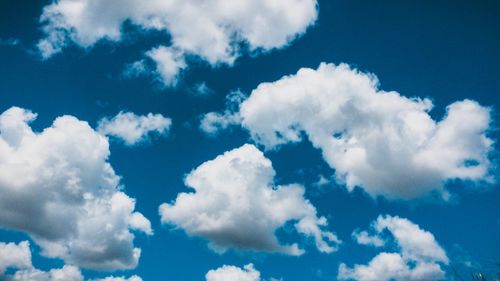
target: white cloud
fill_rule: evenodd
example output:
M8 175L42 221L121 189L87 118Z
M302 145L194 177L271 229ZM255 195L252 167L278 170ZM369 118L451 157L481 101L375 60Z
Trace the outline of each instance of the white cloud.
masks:
M69 281L84 281L83 277L80 271L77 267L73 266L66 265L59 269L52 269L48 272L33 268L31 269L20 270L16 271L14 275L10 276L6 276L6 281Z
M381 247L385 245L385 241L380 237L376 235L371 235L366 231L353 231L352 236L356 241L358 244L365 245L369 245L377 247Z
M184 53L178 49L171 47L159 46L148 51L144 54L145 58L134 62L127 65L124 71L124 78L136 78L141 76L152 77L166 87L171 87L176 86L179 81L183 71L187 68L187 62L186 64Z
M248 264L241 268L234 266L225 265L217 269L208 271L206 275L206 281L261 281L260 272L256 270L252 264Z
M101 279L94 279L90 281L143 281L141 280L143 279L136 275L134 275L128 278L122 277L108 277Z
M127 145L133 145L147 140L151 133L155 133L159 135L166 135L169 131L172 122L170 118L167 118L160 114L156 114L148 113L146 116L142 115L140 116L130 112L121 112L112 118L104 118L99 121L97 131L104 135L120 138Z
M299 142L306 136L316 148L320 149L325 160L335 171L337 181L345 185L350 191L359 186L373 197L383 196L389 199L400 199L407 200L434 195L447 199L449 195L445 187L447 181L454 179L476 181L489 180L490 162L488 158L493 142L486 135L490 122L490 110L471 100L456 102L448 106L446 116L440 121L433 120L429 113L433 106L429 99L407 98L396 92L386 92L378 89L378 81L374 75L362 73L344 64L336 65L322 63L317 70L305 68L299 70L297 74L284 77L278 81L260 84L240 106L239 110L226 112L220 116L240 118L242 126L248 130L255 141L269 149L274 149L288 143ZM223 118L218 115L208 114L216 120Z
M83 277L77 267L71 266L65 266L60 269L53 269L48 272L41 271L33 267L31 257L30 245L28 241L23 241L17 244L13 243L6 243L0 242L0 279L7 281L83 281ZM8 269L15 271L14 275L7 274L6 271Z
M0 115L0 210L0 226L27 232L41 248L44 256L61 258L67 262L81 267L108 270L134 268L137 264L140 254L140 249L133 246L134 235L130 230L136 230L150 234L152 233L149 221L135 210L135 201L124 193L119 186L119 178L107 161L110 153L107 139L92 129L87 123L70 116L58 117L51 126L40 132L34 132L28 124L37 118L31 111L16 107L12 107Z
M202 237L210 241L209 246L216 251L223 252L230 248L255 251L276 252L293 255L299 255L304 252L296 243L291 245L284 245L280 243L275 235L276 230L282 227L288 222L293 221L297 232L308 237L313 238L319 251L329 253L335 251L337 246L340 242L334 234L323 229L328 225L325 217L318 217L315 207L304 197L304 188L296 183L284 186L277 186L273 184L275 173L270 160L265 157L262 152L252 145L248 145L226 152L213 160L204 163L188 174L185 180L185 184L194 189L194 192L178 194L176 201L170 204L164 203L160 207L161 222L174 225L186 231L190 235Z
M239 90L235 90L230 92L226 97L226 109L223 113L209 112L201 117L199 129L205 133L210 136L216 136L220 131L225 130L232 126L240 123L241 119L237 112L238 108L240 104L246 97L244 93Z
M18 244L12 243L6 243L0 242L0 277L4 274L7 269L11 268L15 268L24 269L32 267L31 258L31 254L28 241L24 241Z
M352 268L348 268L343 262L339 267L338 280L345 280L372 281L434 281L444 279L445 273L441 267L449 262L448 258L445 252L439 245L431 233L419 228L419 226L406 219L397 217L387 216L380 216L372 224L372 230L376 233L373 235L366 235L373 238L377 237L382 241L381 236L384 230L388 230L391 235L394 239L399 252L382 252L377 255L366 265L356 265ZM377 246L383 246L373 243L363 243L367 241L361 240L361 244L371 244Z
M219 132L228 128L233 125L238 124L240 120L239 116L235 114L222 114L214 112L210 112L202 116L200 123L200 129L208 135L213 136L217 135Z
M30 247L28 241L23 241L18 244L12 243L7 243L0 242L0 279L7 281L82 281L85 279L77 267L70 265L65 265L59 269L52 269L48 271L43 271L35 268L32 264ZM139 277L135 275L129 278L121 277L107 277L103 279L95 279L91 281L141 281L143 280ZM6 268L14 270L13 274L6 274L5 272Z
M184 58L184 54L180 51L174 48L161 46L151 50L146 53L146 56L153 60L156 65L156 73L162 83L166 86L175 86L177 83L182 70L184 70L187 66Z
M37 43L42 58L48 58L61 51L71 42L88 49L101 40L119 42L123 39L122 24L128 21L144 30L157 30L166 32L172 37L168 47L179 51L179 56L192 55L199 57L212 65L225 64L231 65L242 52L241 44L246 45L250 52L270 50L283 47L305 32L308 26L315 22L318 14L316 0L245 0L241 1L207 0L172 1L152 0L145 2L138 0L116 0L108 1L84 0L59 0L45 6L40 18L45 36ZM153 58L158 64L160 73L168 63L174 61L173 65L178 65L180 58L163 60L164 56L159 59ZM169 65L169 78L172 69L180 69Z

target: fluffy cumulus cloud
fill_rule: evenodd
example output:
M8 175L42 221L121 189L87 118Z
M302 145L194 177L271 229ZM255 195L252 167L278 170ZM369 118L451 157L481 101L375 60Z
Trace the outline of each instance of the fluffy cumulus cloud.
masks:
M378 89L378 81L374 75L360 72L344 64L336 65L323 63L316 69L302 68L294 75L286 76L276 82L260 84L241 105L238 112L227 112L218 116L218 120L230 122L236 119L248 130L255 141L269 149L274 149L288 143L299 142L306 136L313 145L321 150L324 159L335 171L336 179L350 190L360 187L373 197L382 196L387 198L408 200L428 196L432 194L447 199L449 195L444 184L450 180L480 181L489 179L490 162L487 156L492 148L492 141L486 134L490 124L490 110L471 100L458 101L448 106L444 117L440 120L434 120L429 113L433 106L429 99L407 98L396 92L388 92Z
M231 266L225 265L217 269L208 271L206 275L206 281L232 281L236 280L241 281L259 281L261 280L260 276L260 272L256 270L252 264L248 264L241 268L235 266Z
M316 0L241 0L235 1L213 0L174 0L170 1L156 0L149 1L127 0L98 1L94 0L56 0L44 8L40 19L45 36L38 42L38 48L42 57L47 58L63 50L71 41L84 48L91 47L100 40L119 42L123 37L122 23L129 22L145 30L156 30L168 33L171 37L170 43L146 53L159 66L158 71L167 83L179 73L184 56L193 55L206 61L212 65L223 64L232 64L245 48L252 52L269 50L286 46L295 38L305 32L308 26L314 23L318 13Z
M42 248L42 254L48 257L57 257L80 267L108 270L132 268L137 265L141 251L133 245L134 235L133 230L152 234L150 223L141 213L135 211L135 201L124 193L119 186L119 178L108 162L109 153L109 145L106 138L91 128L87 123L70 116L58 117L51 126L40 132L33 131L29 123L36 119L36 114L21 108L13 107L0 114L0 210L0 226L26 232Z
M372 281L430 281L443 280L445 276L442 266L447 265L449 261L445 252L439 245L431 233L422 229L417 225L406 219L397 217L387 216L380 216L372 224L372 230L374 233L368 241L372 241L369 243L364 243L368 240L358 238L361 237L370 236L367 232L364 236L354 235L360 244L371 245L377 247L382 247L386 243L371 243L374 241L384 241L381 237L386 230L394 240L398 252L382 252L375 256L367 265L356 265L350 268L343 264L339 265L338 280L345 280Z
M0 274L1 280L10 281L83 281L84 279L83 275L77 267L69 265L65 265L61 268L47 271L36 269L32 264L30 246L28 241L23 241L18 244L12 243L7 243L0 242ZM109 277L102 279L95 279L91 281L142 281L141 277L135 276L128 278L122 277ZM12 270L13 274L7 274L6 269Z
M161 219L163 223L174 225L184 230L190 235L202 237L210 241L209 246L216 251L222 252L230 248L255 251L276 252L292 255L299 255L304 252L297 244L287 245L281 244L274 233L288 222L293 222L297 232L313 239L319 251L329 253L335 251L337 246L340 242L334 234L326 230L327 222L326 217L318 217L315 207L310 202L304 198L304 188L296 184L277 186L273 184L275 173L270 160L265 157L255 146L247 144L239 148L226 152L213 160L204 163L188 174L185 180L185 184L193 189L193 192L179 194L176 200L170 204L165 203L160 206Z
M101 134L118 138L122 140L127 145L133 145L145 141L147 141L151 134L164 135L168 134L172 122L170 118L167 118L160 114L155 114L149 113L146 115L137 115L131 112L121 112L112 118L104 118L99 121L97 131Z

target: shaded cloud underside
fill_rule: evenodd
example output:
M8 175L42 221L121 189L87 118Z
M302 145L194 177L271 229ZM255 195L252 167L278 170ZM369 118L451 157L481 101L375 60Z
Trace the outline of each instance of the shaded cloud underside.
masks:
M133 268L137 265L140 255L140 249L133 246L134 234L130 231L135 230L148 234L152 234L150 223L141 213L135 211L135 200L126 195L119 186L120 179L108 162L109 152L108 140L90 127L87 123L70 116L58 117L51 126L40 132L34 132L28 124L36 119L36 114L22 108L12 107L0 115L0 210L0 226L26 232L41 247L43 256L56 257L80 267L111 270Z
M247 144L239 148L226 152L212 160L204 163L192 171L185 179L185 184L195 191L190 193L180 193L172 204L163 203L160 207L160 214L163 223L174 225L184 230L190 235L202 237L209 240L211 249L221 252L231 248L242 250L277 252L292 255L300 255L304 252L297 244L289 245L282 245L275 235L276 231L290 221L296 221L295 228L298 233L313 239L319 251L329 253L335 251L340 241L334 233L324 230L327 226L326 218L317 216L316 208L304 197L304 188L296 183L284 186L277 186L273 184L275 172L270 161L255 146Z

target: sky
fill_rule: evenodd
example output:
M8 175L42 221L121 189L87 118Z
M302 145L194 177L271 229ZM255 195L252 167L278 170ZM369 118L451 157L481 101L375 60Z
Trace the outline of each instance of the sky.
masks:
M279 0L201 1L77 0L37 1L0 1L0 279L41 281L202 280L212 281L305 280L454 280L454 270L465 276L480 270L493 277L500 261L500 191L498 187L498 120L500 73L500 4L496 1L395 1Z

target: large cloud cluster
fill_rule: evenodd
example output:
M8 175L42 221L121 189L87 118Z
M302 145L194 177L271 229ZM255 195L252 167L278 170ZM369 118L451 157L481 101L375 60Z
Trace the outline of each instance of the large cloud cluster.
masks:
M241 52L242 44L252 52L260 50L269 50L285 46L296 37L305 32L308 26L315 22L317 15L317 0L241 0L235 1L213 0L172 0L168 1L158 0L143 1L137 0L115 0L109 1L87 0L57 0L45 7L40 19L46 36L37 43L42 57L47 58L59 52L71 42L85 48L91 47L101 39L117 42L123 39L123 23L129 22L145 30L157 30L167 32L171 37L171 44L147 52L147 56L157 62L158 66L165 65L162 60L182 62L185 55L196 55L212 65L222 64L232 64ZM172 79L185 65L176 63L177 67L171 68L166 73L162 67L156 68L166 85L174 83Z
M372 281L434 281L444 279L445 275L442 265L446 265L449 261L445 252L439 245L431 233L421 229L419 226L406 219L397 217L387 216L380 216L372 224L372 229L374 233L370 240L367 244L366 235L361 236L355 232L354 236L360 244L366 244L378 247L382 247L389 243L373 243L373 241L383 241L382 237L385 230L389 232L391 237L394 239L398 252L382 252L377 255L366 265L356 265L352 268L348 268L344 263L339 266L338 279L343 280Z
M135 211L135 201L124 193L119 186L119 178L107 160L110 154L107 139L92 129L87 123L70 116L58 117L51 126L40 132L33 131L29 124L36 119L36 114L22 108L12 107L0 115L0 210L0 226L27 232L41 248L44 256L61 258L67 262L81 267L108 270L134 268L137 264L141 251L133 245L134 235L132 229L152 235L151 223L140 213Z
M17 244L13 243L6 243L0 242L0 279L6 281L83 281L84 279L83 275L77 267L68 265L64 265L62 268L45 271L35 268L32 264L30 246L28 241L23 241ZM95 279L91 281L141 281L143 280L139 277L135 275L129 278L121 277L107 277L103 279ZM6 273L7 269L12 270L13 274Z
M320 149L325 160L335 171L337 180L346 185L349 190L360 186L373 197L382 196L391 199L408 200L436 194L447 200L449 195L444 186L447 181L456 179L475 181L488 180L490 165L488 155L492 148L492 140L485 136L490 124L490 110L471 100L458 101L448 106L446 116L440 121L433 120L429 113L433 106L429 99L407 98L396 92L386 92L378 89L378 81L374 75L362 73L344 64L336 65L323 63L316 69L302 68L294 75L286 76L276 82L260 84L241 105L238 111L203 119L205 123L212 120L215 124L203 124L202 128L211 133L217 128L227 127L229 123L239 123L248 130L255 141L271 150L287 143L300 142L305 135L314 146Z
M296 243L291 245L284 245L279 242L275 234L278 229L284 227L287 222L295 222L294 226L297 232L313 239L319 251L329 253L335 251L339 240L334 234L323 229L327 226L326 218L317 216L316 208L304 197L304 188L296 184L277 186L273 184L275 173L270 160L265 157L255 146L247 144L239 148L226 152L213 160L205 162L190 173L185 180L185 184L195 190L192 192L179 194L176 200L170 204L165 203L160 206L161 222L174 225L184 230L190 235L202 237L210 241L210 247L217 251L224 251L230 248L258 251L277 252L292 255L299 255L304 252Z

